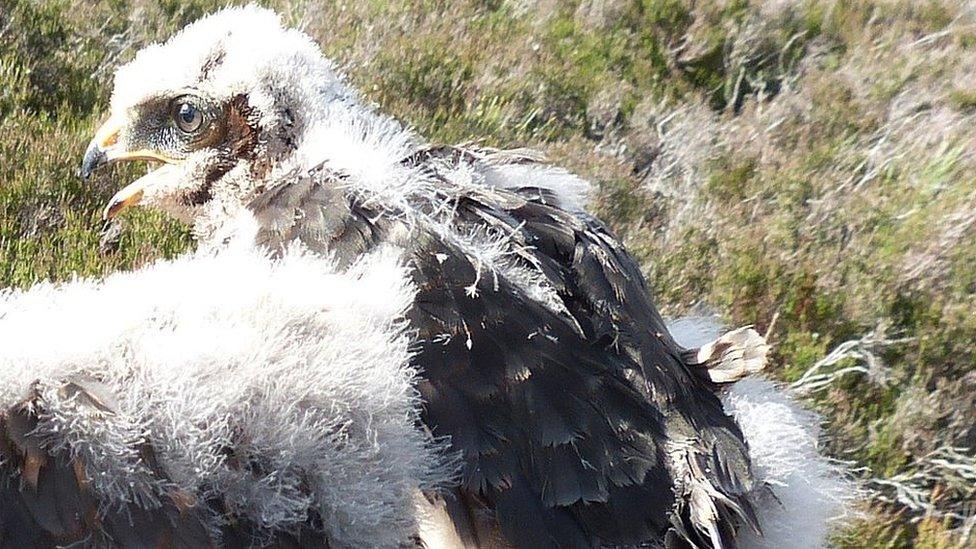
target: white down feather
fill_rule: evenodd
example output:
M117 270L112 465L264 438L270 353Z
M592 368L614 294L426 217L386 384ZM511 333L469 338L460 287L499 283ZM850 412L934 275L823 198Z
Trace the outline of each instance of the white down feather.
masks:
M402 315L415 293L395 250L387 248L365 257L343 273L332 262L292 249L274 262L255 251L232 248L216 255L199 253L107 277L104 281L80 280L61 285L41 284L26 290L0 293L0 405L9 406L22 399L35 382L48 409L38 430L85 457L95 489L111 503L138 501L150 507L167 488L140 468L135 445L150 440L173 484L193 494L221 493L251 519L268 528L284 528L303 521L312 508L321 513L333 545L341 547L392 547L416 531L412 500L418 488L449 481L452 470L439 451L417 428L418 401ZM99 377L114 393L116 414L102 414L57 394L65 377L78 374ZM227 446L264 461L272 472L261 478L228 466L220 449ZM299 489L308 478L312 496Z

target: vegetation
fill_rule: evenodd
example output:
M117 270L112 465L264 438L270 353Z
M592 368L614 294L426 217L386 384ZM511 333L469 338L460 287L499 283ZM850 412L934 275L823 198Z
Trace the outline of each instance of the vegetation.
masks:
M776 345L771 375L796 386L827 418L827 452L852 463L867 492L862 515L835 537L843 547L950 547L976 544L976 201L976 16L965 0L573 0L498 0L357 2L269 2L316 38L367 97L437 142L479 139L492 146L533 146L599 184L596 206L639 257L666 313L678 314L706 306L738 323L756 324ZM100 250L98 210L129 173L106 173L85 184L75 174L85 145L106 108L113 69L137 50L223 3L207 0L177 1L114 0L96 5L78 0L0 0L0 284L13 287L130 267L192 246L185 229L149 211L128 214L118 246Z

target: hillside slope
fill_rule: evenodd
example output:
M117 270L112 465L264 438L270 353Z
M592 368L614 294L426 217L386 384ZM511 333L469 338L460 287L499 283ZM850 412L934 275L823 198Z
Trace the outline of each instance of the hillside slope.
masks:
M754 324L774 342L773 377L794 385L827 417L827 451L853 464L872 496L863 518L836 536L840 547L939 547L976 544L976 221L976 6L963 0L824 0L539 0L344 2L279 1L269 3L312 34L369 98L434 140L452 142L475 138L494 146L533 146L600 185L597 208L640 258L661 306L670 315L708 307L737 324ZM143 46L224 2L115 0L94 6L80 0L0 0L0 286L24 286L41 279L108 272L179 252L192 244L184 228L148 211L127 215L119 237L100 240L98 214L105 201L134 168L116 168L84 184L75 172L88 139L105 111L113 68Z

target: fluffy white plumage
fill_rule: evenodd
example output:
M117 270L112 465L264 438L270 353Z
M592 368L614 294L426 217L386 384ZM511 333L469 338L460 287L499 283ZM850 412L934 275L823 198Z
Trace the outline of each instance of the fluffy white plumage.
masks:
M151 45L139 51L136 57L116 72L112 102L112 112L122 112L134 106L136 101L181 89L197 89L201 80L201 67L211 66L215 72L207 81L208 93L225 98L244 92L251 93L257 107L263 96L268 106L273 102L267 82L289 82L291 93L310 100L303 108L312 109L312 119L317 118L323 108L336 99L353 99L356 93L343 84L332 63L322 56L320 48L303 32L283 28L279 16L272 11L253 5L230 7L196 21L163 43ZM212 48L217 41L223 46L219 49Z
M828 547L830 532L853 514L852 507L859 494L854 482L845 477L844 469L821 454L818 441L821 417L805 408L774 382L758 378L748 378L732 385L723 399L726 409L734 416L741 427L750 446L750 452L758 479L771 487L772 493L759 491L755 496L764 534L761 539L749 531L743 531L740 541L745 548L770 549L789 547L799 549Z
M228 250L218 255L198 254L155 264L136 272L112 275L103 281L81 280L59 286L40 284L27 291L4 292L0 301L0 402L5 408L19 402L33 383L47 405L39 429L52 443L66 445L85 459L96 491L111 502L140 501L149 506L173 486L198 497L219 494L255 523L270 528L285 528L305 521L310 508L321 513L333 544L340 547L394 547L416 530L412 504L416 489L448 481L453 469L416 427L418 404L402 315L414 293L395 252L388 249L369 255L341 274L330 261L291 250L273 263L256 251ZM95 376L111 389L115 414L101 413L62 394L58 389L72 376ZM145 440L152 444L172 483L163 484L138 464L138 445ZM229 447L271 466L264 477L230 467L222 450ZM305 482L312 483L311 498L298 488Z
M288 190L265 208L241 208L241 201L249 202L255 183L247 166L236 166L215 189L216 197L199 217L173 201L173 189L204 177L199 167L210 163L207 150L193 153L188 161L179 165L166 165L149 174L142 203L154 205L193 222L201 242L220 242L239 227L237 218L254 215L262 229L285 233L297 224L330 226L334 219L295 219L294 206L319 201L329 210L333 195L307 196L309 189L320 183L307 175L319 169L348 176L337 189L360 198L364 204L405 215L410 226L415 223L441 225L444 233L449 232L444 219L426 217L415 209L418 197L430 197L439 183L432 181L429 174L401 162L424 145L424 138L363 102L311 39L300 31L283 27L278 14L252 5L228 8L196 21L166 41L146 48L116 73L111 110L118 117L136 116L137 105L158 97L171 97L189 90L221 104L240 94L247 97L248 108L262 116L256 123L261 129L262 157L277 159L262 182L268 189L279 185ZM563 169L545 165L486 161L479 169L456 168L445 175L458 194L474 187L481 189L518 187L530 180L533 185L553 192L560 207L574 211L583 210L591 189L590 183ZM204 79L199 67L212 67ZM463 239L473 235L446 235ZM498 242L483 242L487 249Z

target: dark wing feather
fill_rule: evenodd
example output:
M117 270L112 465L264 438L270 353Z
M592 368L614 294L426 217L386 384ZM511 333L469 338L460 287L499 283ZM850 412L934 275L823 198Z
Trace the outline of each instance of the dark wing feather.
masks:
M568 214L552 208L544 189L527 188L514 191L532 199L511 213L516 219L537 219L524 237L540 255L559 264L552 270L567 273L561 282L563 300L571 314L583 328L587 340L622 358L632 380L640 387L664 415L668 438L674 441L692 441L682 450L702 466L693 471L671 470L681 484L706 482L722 495L715 503L727 528L743 521L758 530L758 523L746 495L753 489L747 445L738 426L724 411L720 401L708 386L682 360L683 349L674 341L653 303L638 265L602 223L585 213ZM548 246L554 240L547 233L564 234L567 227L574 227L575 243L571 261L566 250ZM679 500L675 520L682 520L684 501ZM710 540L700 540L699 545L710 545ZM684 527L702 528L696 523Z
M426 405L423 419L436 436L449 435L466 463L461 487L492 507L507 538L518 547L591 547L604 540L618 540L618 534L592 528L594 510L608 505L612 493L626 486L640 486L656 497L646 500L634 524L643 525L639 536L624 541L638 541L663 528L672 505L670 477L652 472L665 466L663 418L626 377L626 370L617 358L589 344L572 323L530 299L505 279L482 275L474 298L464 290L477 279L476 266L459 250L430 233L417 238L414 252L419 293L410 317L421 338L417 359L426 380L419 386Z
M551 192L527 182L523 188L476 191L456 198L454 229L460 232L486 232L506 235L515 243L516 262L541 272L566 309L555 311L528 297L522 287L484 275L473 299L462 290L476 279L476 268L462 252L431 233L417 240L414 251L420 293L411 318L423 341L416 359L428 378L421 390L427 404L425 420L436 435L452 435L454 447L463 453L466 467L463 487L495 509L502 530L516 546L579 546L632 543L657 539L688 540L705 547L713 543L689 507L689 492L706 485L722 495L714 501L724 530L730 533L742 521L759 528L745 495L753 488L748 453L741 431L708 386L688 368L653 303L638 265L600 221L584 213L561 210ZM474 162L462 153L436 149L409 161Z

